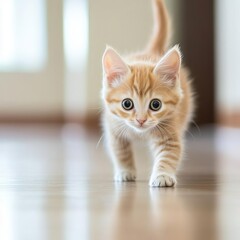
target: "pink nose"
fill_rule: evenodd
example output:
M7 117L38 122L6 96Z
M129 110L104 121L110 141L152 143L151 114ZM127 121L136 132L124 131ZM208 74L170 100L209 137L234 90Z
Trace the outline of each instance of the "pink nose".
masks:
M146 121L148 119L135 119L140 123L138 124L143 125Z

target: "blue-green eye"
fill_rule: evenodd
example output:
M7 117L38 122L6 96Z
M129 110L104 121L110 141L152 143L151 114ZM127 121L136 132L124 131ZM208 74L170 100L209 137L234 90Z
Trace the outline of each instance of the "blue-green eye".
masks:
M162 106L162 102L158 99L154 99L152 100L151 101L149 107L152 111L156 111L160 110Z
M129 110L133 109L134 105L132 100L128 98L126 100L125 98L122 102L122 106L124 109L129 111Z

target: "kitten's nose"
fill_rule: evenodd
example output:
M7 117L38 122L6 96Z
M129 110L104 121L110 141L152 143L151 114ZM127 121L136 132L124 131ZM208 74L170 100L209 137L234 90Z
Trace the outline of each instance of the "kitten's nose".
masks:
M139 123L141 126L145 123L147 119L136 119Z

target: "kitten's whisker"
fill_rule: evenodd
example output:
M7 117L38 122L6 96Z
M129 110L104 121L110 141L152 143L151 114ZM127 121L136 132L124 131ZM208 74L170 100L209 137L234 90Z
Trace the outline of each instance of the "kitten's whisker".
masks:
M122 128L120 129L119 136L124 139L126 138L126 132L127 128L123 125L121 126Z
M174 135L175 137L176 135L175 131L171 132L170 132L163 126L159 124L158 127L160 129L161 129L167 138L167 142L170 140L169 137ZM169 126L170 128L170 125Z
M197 128L197 129L200 136L201 136L201 130L197 123L193 120L189 121L194 124L193 125Z
M160 125L159 126L165 134L166 136L169 136L173 134L171 133L163 126ZM174 133L173 133L174 134Z
M126 138L127 136L126 137L127 128L124 123L118 123L118 124L113 130L114 134L119 138Z
M171 129L169 130L173 130L173 134L175 132L173 126L163 121L164 122L160 122L159 125L162 127L166 127ZM172 134L172 133L171 132L171 134Z
M200 128L194 120L190 120L189 123L194 123L192 124L196 127L199 134L200 136L201 134L201 129ZM183 112L178 112L177 114L184 117L188 114ZM188 129L186 129L187 134L188 132L193 138L194 136L194 134Z
M104 135L105 134L102 134L99 139L96 145L96 149L98 149L99 146L102 139L103 139Z
M158 124L155 128L156 128L156 129L160 134L162 139L164 139L164 134L163 136L162 130Z
M188 130L188 129L184 130L191 135L191 137L195 138L194 137L194 136L191 131ZM165 125L166 127L170 127L171 129L175 129L170 126L172 125L169 125L165 122L161 124ZM173 130L173 132L174 132L174 131Z

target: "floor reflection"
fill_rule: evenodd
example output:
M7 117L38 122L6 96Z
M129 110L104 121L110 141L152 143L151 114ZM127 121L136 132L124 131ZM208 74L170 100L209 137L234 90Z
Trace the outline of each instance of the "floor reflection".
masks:
M188 160L183 162L183 166L179 172L179 183L176 189L169 188L165 189L149 188L147 183L151 161L146 161L147 155L142 145L137 146L137 165L140 170L137 183L113 183L112 178L112 167L102 146L96 147L99 136L90 135L84 129L77 125L57 126L36 126L0 127L0 240L15 240L42 239L90 240L151 239L176 239L180 240L201 239L221 240L240 239L240 214L238 204L240 200L240 186L239 149L235 147L233 152L231 140L240 142L240 135L236 135L235 131L222 130L215 132L208 130L187 143Z
M194 223L190 212L186 204L185 199L178 195L177 190L168 188L166 189L159 189L155 188L150 190L152 205L152 215L151 222L154 227L155 237L154 239L158 239L159 237L164 238L165 235L169 239L173 239L186 240L195 239L194 232Z

